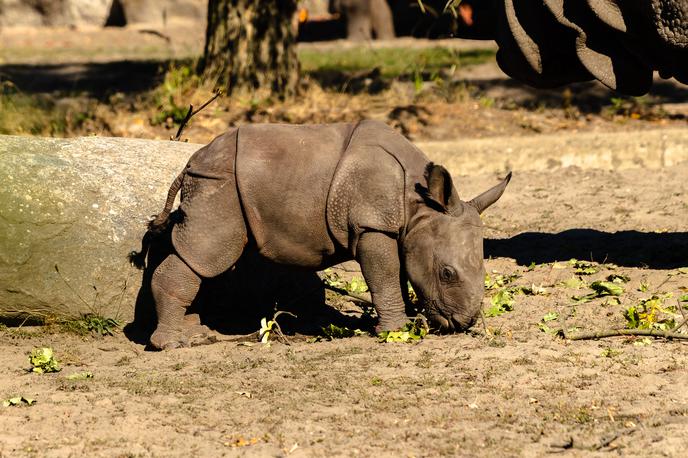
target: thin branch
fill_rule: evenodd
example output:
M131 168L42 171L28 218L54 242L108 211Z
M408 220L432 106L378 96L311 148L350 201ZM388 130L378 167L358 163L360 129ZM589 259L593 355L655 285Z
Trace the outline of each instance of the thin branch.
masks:
M349 297L356 300L363 302L372 306L373 304L368 298L362 295L355 293L349 292L344 289L329 285L323 282L324 289L328 289L340 295Z
M629 430L616 431L616 433L602 440L600 443L593 447L594 450L600 450L611 445L611 443L620 437L625 435L629 435L635 432L637 429L633 428Z
M673 328L672 331L676 331L688 323L688 318L683 310L681 302L678 298L677 301L677 306L683 318L683 321L678 325Z
M579 333L572 335L566 335L567 340L587 340L596 339L619 336L648 336L671 339L683 339L688 340L688 334L682 334L671 331L665 331L653 329L616 329L614 330L605 330L586 333Z
M180 141L182 133L187 124L192 117L202 110L220 96L222 93L221 91L217 91L213 96L196 110L193 109L193 105L189 105L189 108L184 118L180 124L179 128L175 136L174 141Z

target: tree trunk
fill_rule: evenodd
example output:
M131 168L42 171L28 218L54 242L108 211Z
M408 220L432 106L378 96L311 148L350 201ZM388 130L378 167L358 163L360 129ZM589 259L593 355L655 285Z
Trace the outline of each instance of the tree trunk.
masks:
M228 93L247 92L259 97L274 95L284 98L295 94L298 82L299 68L295 45L296 39L296 32L292 26L292 20L296 10L297 0L209 0L205 50L201 68L204 78L209 81L214 81L215 87Z

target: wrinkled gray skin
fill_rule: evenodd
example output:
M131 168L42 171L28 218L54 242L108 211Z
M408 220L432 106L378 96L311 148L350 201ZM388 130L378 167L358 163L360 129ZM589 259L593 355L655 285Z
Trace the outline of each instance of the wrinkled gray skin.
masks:
M537 87L553 87L572 82L597 79L610 88L626 94L639 95L647 93L652 84L653 71L657 70L663 78L674 78L688 85L688 0L492 0L497 14L495 38L500 47L496 58L500 66L508 75Z
M355 124L309 125L250 125L231 130L196 152L170 189L165 209L150 225L150 233L159 233L171 224L174 250L155 270L151 285L159 321L150 343L159 350L189 345L193 338L207 330L185 312L195 297L204 278L215 277L230 268L247 249L256 250L262 256L274 262L318 270L352 258L359 262L380 320L376 330L396 330L407 322L404 297L407 277L427 309L430 319L437 327L450 331L471 327L481 308L484 280L482 229L479 214L501 196L511 176L468 203L460 200L447 170L431 163L421 151L382 122L365 121ZM179 212L184 219L172 221L169 214L178 189L182 188Z

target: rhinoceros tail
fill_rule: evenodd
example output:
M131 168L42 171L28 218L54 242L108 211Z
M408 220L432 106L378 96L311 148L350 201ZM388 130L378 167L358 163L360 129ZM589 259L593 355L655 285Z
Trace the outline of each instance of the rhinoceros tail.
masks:
M155 216L153 220L148 223L148 230L154 234L158 234L166 230L170 223L170 216L176 196L181 186L186 173L184 171L179 174L172 184L168 192L167 199L163 211L159 214Z

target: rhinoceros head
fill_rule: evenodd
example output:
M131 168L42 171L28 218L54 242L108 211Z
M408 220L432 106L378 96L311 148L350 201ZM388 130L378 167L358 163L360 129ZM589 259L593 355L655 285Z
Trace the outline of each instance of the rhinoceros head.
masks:
M501 183L468 202L460 201L450 175L444 167L429 163L425 175L427 186L416 185L416 191L422 196L425 203L415 214L409 223L403 246L404 265L410 282L424 307L431 321L442 330L450 331L465 329L471 326L480 314L484 294L483 229L480 214L501 197L511 177L510 173Z

